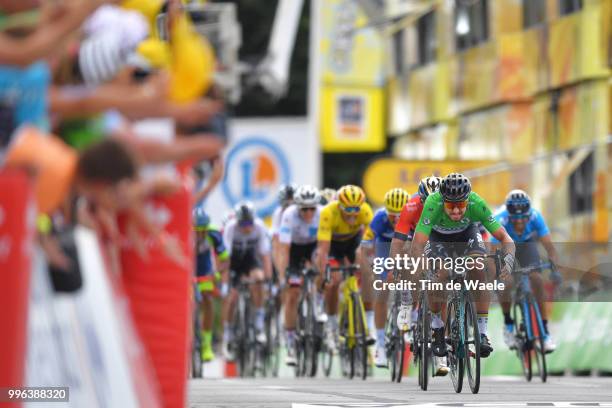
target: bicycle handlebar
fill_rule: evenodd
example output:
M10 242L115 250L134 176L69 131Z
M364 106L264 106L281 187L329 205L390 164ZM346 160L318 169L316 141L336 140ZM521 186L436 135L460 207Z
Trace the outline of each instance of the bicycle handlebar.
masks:
M353 264L353 265L340 266L336 266L332 267L329 263L326 267L325 272L324 279L322 283L323 286L331 281L331 272L336 272L340 271L344 273L348 273L351 274L356 271L360 269L360 265Z

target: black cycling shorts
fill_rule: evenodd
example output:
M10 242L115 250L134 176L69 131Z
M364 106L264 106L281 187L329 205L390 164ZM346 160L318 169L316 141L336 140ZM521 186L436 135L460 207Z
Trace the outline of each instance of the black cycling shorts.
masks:
M236 286L239 280L243 276L247 276L252 270L257 268L261 268L261 264L256 254L255 250L252 250L244 252L233 252L230 259L231 283L232 286Z
M330 248L329 258L342 262L346 257L350 263L354 263L356 258L356 252L361 242L361 233L358 233L353 237L347 240L340 241L336 241L332 240Z
M289 268L286 278L288 282L292 283L292 286L299 286L297 282L301 282L301 270L303 269L306 262L312 262L312 258L317 245L317 243L316 242L309 244L291 244L289 258Z
M433 230L430 235L424 251L424 255L429 258L448 258L463 257L469 255L485 255L487 251L481 234L479 228L476 224L471 224L468 228L458 233L450 234L442 234Z

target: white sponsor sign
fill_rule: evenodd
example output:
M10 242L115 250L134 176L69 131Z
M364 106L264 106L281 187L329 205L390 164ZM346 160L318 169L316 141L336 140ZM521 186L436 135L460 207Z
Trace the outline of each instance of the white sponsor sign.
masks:
M249 200L253 202L260 216L265 217L270 216L277 204L277 195L280 185L290 183L319 185L320 177L320 154L317 135L313 131L306 117L296 118L237 119L230 122L229 129L229 144L225 151L225 175L223 180L205 203L205 207L214 222L220 223L224 214L240 201Z
M53 386L69 387L69 403L57 406L92 407L119 407L158 406L155 400L156 390L145 380L152 377L143 370L137 374L142 378L135 378L131 365L137 361L142 351L136 346L139 342L129 327L124 305L117 303L110 284L95 234L83 228L78 228L75 235L79 256L79 263L83 276L83 286L78 292L71 294L53 294L44 260L39 251L34 262L29 315L28 344L26 378L26 385L46 387ZM37 407L41 404L29 404L27 406Z

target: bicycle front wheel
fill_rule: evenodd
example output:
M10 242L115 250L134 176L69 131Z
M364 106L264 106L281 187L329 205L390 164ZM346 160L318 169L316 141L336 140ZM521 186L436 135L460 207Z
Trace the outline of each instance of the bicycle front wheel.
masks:
M309 296L306 300L306 307L307 311L305 331L305 342L304 346L305 354L304 352L305 366L305 375L312 377L316 376L317 368L317 360L318 354L316 332L316 320L314 310L314 303Z
M541 321L541 316L538 304L531 295L528 300L530 305L529 309L531 314L530 318L531 326L532 326L531 331L533 335L533 341L534 345L532 353L536 362L538 373L542 382L546 382L547 378L546 353L544 347L545 332L543 334L543 325Z
M531 342L529 341L526 328L525 309L523 308L524 302L514 303L512 307L512 318L514 322L514 326L515 348L517 356L521 363L523 374L527 381L531 381L532 377L532 372L531 351L533 346Z
M480 335L478 327L476 314L470 295L465 302L465 315L464 320L465 346L466 350L465 357L465 364L468 377L468 382L472 393L474 394L478 393L480 384Z
M353 305L354 311L353 315L355 320L355 340L354 344L355 354L354 352L356 362L359 366L361 377L364 381L367 377L368 359L367 330L367 325L363 311L363 304L361 298L358 294L353 294Z
M419 373L419 383L422 390L427 390L429 377L429 365L431 362L431 318L427 299L424 297L419 309L419 321L418 325L419 335L418 343L419 355L418 361Z
M447 320L445 326L445 337L449 343L450 349L447 355L447 360L455 393L460 393L462 390L464 371L465 358L466 350L461 338L462 324L459 320L458 300L454 298L448 301L447 312Z

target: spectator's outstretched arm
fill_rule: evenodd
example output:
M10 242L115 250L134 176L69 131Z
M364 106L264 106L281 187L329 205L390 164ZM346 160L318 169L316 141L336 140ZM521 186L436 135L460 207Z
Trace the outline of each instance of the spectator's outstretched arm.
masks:
M223 169L223 159L220 157L214 161L211 175L206 186L196 193L194 197L194 202L197 204L209 195L212 190L217 186L222 179L224 174Z
M224 145L220 139L212 135L195 135L189 138L180 138L169 144L159 142L152 140L144 140L136 138L126 138L125 141L129 144L140 160L144 163L162 163L175 161L192 160L209 160L219 155Z
M112 83L102 85L87 93L76 95L64 91L59 87L52 87L49 93L50 111L65 119L78 118L100 113L110 109L115 109L131 119L140 119L150 117L167 117L175 119L179 125L192 126L208 122L211 117L223 109L222 103L206 99L185 103L177 103L166 100L165 89L160 89L158 82L152 83L148 82L143 84L120 84Z
M76 2L67 8L66 12L58 19L51 24L42 25L31 34L24 38L14 38L0 32L0 64L26 66L40 59L44 58L51 52L57 49L59 43L66 39L67 36L80 27L83 22L96 8L103 4L115 2L111 0L93 0Z

